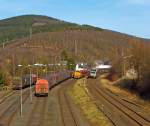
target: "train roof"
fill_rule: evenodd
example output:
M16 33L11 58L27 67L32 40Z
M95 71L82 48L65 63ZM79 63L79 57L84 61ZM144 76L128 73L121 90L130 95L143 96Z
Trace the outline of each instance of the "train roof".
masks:
M48 81L45 79L39 79L39 81L38 79L36 83L41 84L48 84Z

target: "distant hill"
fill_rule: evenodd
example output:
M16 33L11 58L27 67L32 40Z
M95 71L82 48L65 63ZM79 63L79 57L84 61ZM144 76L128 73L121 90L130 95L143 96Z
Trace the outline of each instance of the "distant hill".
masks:
M139 43L145 43L146 47L150 45L148 41L150 40L146 39L139 38L129 35L117 32L99 28L88 25L80 25L73 23L71 23L53 18L45 16L37 15L24 15L1 20L0 21L0 42L2 43L7 41L9 44L5 44L5 49L1 50L3 54L3 56L9 57L13 54L16 55L17 59L23 59L23 57L27 57L26 60L31 62L32 57L35 56L37 60L35 62L41 61L45 58L45 62L49 62L47 57L53 57L54 53L58 57L60 57L62 51L65 50L69 56L74 58L78 61L86 61L92 63L94 60L102 58L103 59L108 58L112 60L117 65L118 60L122 58L122 55L130 55L133 51L133 47ZM36 46L41 47L45 48L36 48ZM29 35L32 31L32 36ZM42 60L40 57L43 55ZM52 62L51 58L48 59ZM45 47L49 47L46 50ZM3 58L1 55L1 61ZM61 58L57 58L58 61Z
M71 23L50 17L38 15L24 15L1 20L0 21L0 42L6 42L11 43L6 47L7 53L12 52L9 54L15 53L19 53L26 56L25 52L30 50L30 51L35 49L24 48L24 50L16 49L18 47L22 46L23 44L28 47L28 46L32 46L36 45L41 46L41 45L45 46L49 46L53 49L57 48L59 50L56 52L59 56L61 51L66 50L69 54L69 55L74 57L78 60L82 61L83 60L87 61L86 60L90 58L89 62L91 62L95 59L103 58L107 58L114 59L112 58L119 56L117 55L122 55L123 51L127 53L123 55L126 55L130 53L131 45L133 45L135 42L146 43L150 40L139 38L129 35L117 32L99 28L88 25L80 25L73 23ZM32 35L29 41L29 38L30 32L32 32ZM52 51L52 50L48 53L52 53L57 50ZM13 42L11 41L9 40L13 40ZM22 51L27 50L24 52ZM38 54L33 53L36 55ZM4 49L3 52L5 52ZM13 50L13 52L10 51Z
M9 41L15 39L22 38L28 36L29 36L30 32L32 32L32 34L46 32L58 31L76 29L89 29L102 30L99 28L94 27L87 25L80 25L73 23L66 22L64 21L49 17L45 16L37 15L22 15L24 16L19 16L6 19L2 20L0 20L0 42L4 42Z

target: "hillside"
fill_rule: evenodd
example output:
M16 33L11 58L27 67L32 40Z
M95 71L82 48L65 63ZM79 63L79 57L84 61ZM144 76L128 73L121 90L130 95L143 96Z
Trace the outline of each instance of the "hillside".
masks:
M13 42L7 45L6 45L4 49L1 49L1 62L4 58L4 56L9 58L12 59L12 55L15 55L16 59L15 60L16 64L20 64L18 63L23 62L26 64L30 63L33 64L33 59L34 57L34 62L41 62L45 63L54 62L54 56L56 57L56 61L59 62L61 58L61 52L66 51L66 52L69 57L73 57L76 61L76 62L80 62L84 61L89 63L92 64L94 60L101 59L110 59L117 67L121 67L119 63L122 59L122 55L126 56L131 54L135 52L134 50L135 45L139 45L140 46L144 43L145 48L149 48L149 43L144 42L142 39L138 39L133 37L121 34L116 33L112 33L108 31L79 30L64 30L66 31L61 31L49 32L33 34L30 39L29 37L20 39ZM139 52L143 49L141 47L141 49L137 51L141 54L143 54Z
M86 60L87 57L90 57L92 59L88 61L90 62L95 59L104 58L108 58L108 57L112 59L112 51L116 52L117 50L116 55L122 55L123 50L126 54L123 55L128 55L130 49L134 42L138 42L145 43L148 45L150 44L146 42L150 40L143 39L113 31L103 29L87 25L80 25L73 23L71 23L53 18L45 16L37 15L24 15L1 20L0 21L0 42L6 42L10 43L7 47L5 43L5 47L9 48L9 46L13 46L15 48L18 46L22 45L22 43L28 43L24 45L33 46L33 44L39 46L43 45L48 46L43 43L46 43L52 47L50 48L54 48L55 45L61 53L62 50L66 50L70 55L74 56L78 60L83 61L81 60ZM31 34L32 32L32 36L30 36ZM8 50L10 50L10 51L14 48ZM122 49L120 48L124 48L124 50Z
M58 31L62 30L77 29L94 29L101 30L100 28L96 28L91 26L85 25L80 25L63 21L53 18L45 16L37 15L25 15L23 16L19 16L6 19L2 20L0 20L0 42L8 42L8 41L16 39L25 37L30 35L30 32L32 32L32 34L46 32Z
M52 53L56 52L57 57L59 57L61 52L64 50L72 57L79 61L85 61L92 62L97 59L103 59L108 58L116 62L114 59L117 57L122 57L122 52L124 55L128 55L131 53L132 45L135 43L144 43L149 46L148 40L139 38L125 34L108 30L106 30L87 25L80 25L63 21L53 18L45 16L35 15L26 15L22 16L14 17L8 19L0 20L0 38L1 42L8 42L8 45L5 44L5 49L3 49L2 53L6 52L3 50L7 50L7 54L12 54L17 55L19 54L26 55L24 50L29 51L36 49L38 50L39 48L34 47L34 49L29 47L35 46L39 46L43 45L46 47L48 46L52 51ZM18 48L18 54L16 53L16 48L21 46L22 49ZM30 32L32 32L32 36L30 36ZM38 57L37 53L35 53L36 57ZM13 53L10 51L14 50ZM43 50L44 52L44 47ZM29 55L32 56L34 55Z

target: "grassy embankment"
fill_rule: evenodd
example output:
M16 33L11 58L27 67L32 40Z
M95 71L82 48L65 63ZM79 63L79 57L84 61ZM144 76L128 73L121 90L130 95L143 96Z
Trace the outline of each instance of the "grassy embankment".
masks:
M129 98L132 100L133 100L138 97L136 96L138 95L129 92L128 90L122 89L118 86L113 86L120 81L122 80L120 79L119 79L115 81L110 81L106 78L107 76L107 74L103 74L105 75L101 75L99 78L100 83L103 87L107 89L113 93L119 94L125 96L125 97L130 96Z
M102 87L103 85L103 89L104 88L115 94L116 94L120 97L133 102L139 104L144 105L143 107L143 111L150 111L149 104L150 106L150 103L145 101L146 100L142 100L137 94L133 93L128 90L124 88L120 88L119 86L114 86L118 84L115 84L121 81L121 79L119 79L115 81L112 81L114 82L108 80L106 77L108 75L102 75L99 77L99 81L101 85Z
M75 102L75 104L79 106L87 119L88 119L91 124L91 125L98 126L111 126L111 124L105 115L99 110L98 109L96 105L95 105L93 100L91 99L87 93L87 88L86 90L85 81L86 83L85 79L81 79L77 81L75 85L70 89L72 90L69 90L69 92L71 96Z

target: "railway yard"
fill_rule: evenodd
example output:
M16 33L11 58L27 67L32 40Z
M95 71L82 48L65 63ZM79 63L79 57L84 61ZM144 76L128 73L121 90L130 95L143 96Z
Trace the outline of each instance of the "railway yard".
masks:
M2 6L0 16L0 126L150 126L150 36L148 26L148 17L150 4L150 0L132 0L122 1L124 0L108 1L99 0L77 1L58 0L36 1L30 0L25 2L17 0L13 2L6 0L0 0Z
M138 102L132 101L126 97L126 98L122 97L121 95L111 91L105 87L100 83L99 78L95 79L88 78L82 78L80 79L70 79L60 83L60 84L53 88L49 92L48 97L38 97L34 96L34 85L32 88L32 102L29 96L30 96L30 92L29 88L22 89L22 104L23 102L22 111L22 117L20 114L20 90L7 93L5 97L1 97L0 104L0 126L100 126L98 125L107 126L125 126L129 125L134 126L150 126L150 110L145 108L143 102ZM79 94L83 91L79 89L82 87L85 94ZM145 104L149 107L149 102ZM72 93L73 89L76 93ZM88 100L88 102L82 102Z

